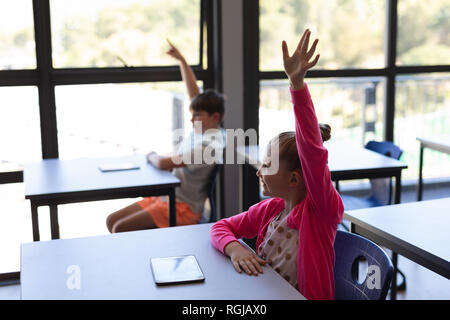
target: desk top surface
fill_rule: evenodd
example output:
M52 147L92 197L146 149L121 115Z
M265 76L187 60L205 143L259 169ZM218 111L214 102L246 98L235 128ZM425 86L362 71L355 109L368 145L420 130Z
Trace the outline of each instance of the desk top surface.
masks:
M264 273L256 277L237 273L229 259L211 245L209 232L212 224L197 225L130 232L94 237L26 243L21 246L21 287L22 299L107 299L204 300L212 299L223 300L265 300L300 300L304 298L300 293L272 269L268 266L263 267ZM150 258L194 254L206 278L205 282L189 284L181 284L158 287L154 282L150 264ZM78 270L80 289L69 289L67 283L73 271L67 270L71 266L77 266Z
M445 136L431 137L433 138L427 137L417 137L416 139L421 142L422 145L428 148L436 150L447 153L450 153L450 135L443 135Z
M408 166L403 162L399 161L361 147L356 147L344 144L339 144L327 144L325 145L329 152L328 154L329 168L332 173L347 171L379 170L396 168L394 169L404 169ZM237 152L245 155L252 165L258 166L261 162L263 158L263 151L261 151L259 146L250 146L243 148L238 148Z
M90 159L92 158L84 158L69 160L48 159L37 162L25 164L24 169L25 197L30 200L35 196L62 194L75 192L86 191L140 187L155 188L177 186L181 183L178 178L168 171L162 171L147 163L146 159L144 155L133 155L123 157ZM139 166L139 169L131 170L104 172L100 171L99 165L123 164L131 162Z
M429 254L445 261L450 265L450 238L449 234L450 226L450 197L441 199L400 204L380 207L348 211L344 213L344 218L376 234L394 242L399 246L408 247L419 254L425 255Z

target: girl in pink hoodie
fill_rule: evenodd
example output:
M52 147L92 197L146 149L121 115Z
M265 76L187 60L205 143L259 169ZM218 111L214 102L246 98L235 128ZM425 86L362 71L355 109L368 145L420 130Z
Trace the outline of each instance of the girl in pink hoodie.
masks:
M328 151L323 147L323 141L330 139L330 126L318 124L310 94L304 80L307 71L318 63L320 55L312 59L318 42L317 38L309 50L310 31L306 29L292 57L289 55L286 41L282 43L284 68L290 82L290 89L296 122L295 131L280 134L269 143L266 156L257 174L262 183L264 195L272 197L252 206L247 211L215 223L211 230L212 244L219 250L230 257L237 272L245 271L249 275L256 275L263 272L262 265L269 264L308 299L334 299L334 241L338 224L342 221L343 211L343 203L331 180L327 162ZM256 254L240 244L238 238L252 238L257 236ZM272 163L279 163L278 171L274 174L270 171Z

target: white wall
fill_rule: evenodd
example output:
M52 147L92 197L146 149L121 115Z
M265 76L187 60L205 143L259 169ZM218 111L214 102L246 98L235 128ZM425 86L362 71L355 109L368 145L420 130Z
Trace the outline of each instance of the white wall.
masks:
M223 74L223 91L226 97L226 108L224 120L224 127L227 129L244 128L243 111L243 25L242 21L243 9L243 0L222 0L222 52ZM242 211L242 179L240 179L240 169L238 165L224 165L224 212L221 217L228 217L236 214Z

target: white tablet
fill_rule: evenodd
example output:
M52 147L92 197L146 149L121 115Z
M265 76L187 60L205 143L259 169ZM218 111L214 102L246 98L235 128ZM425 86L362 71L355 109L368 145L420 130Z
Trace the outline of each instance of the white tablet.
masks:
M205 278L195 256L193 255L187 255L183 256L179 256L156 258L151 258L151 268L156 285L164 285L178 283L184 283L204 281Z
M140 166L132 162L124 162L122 163L107 163L99 165L99 170L103 172L119 171L126 170L133 170L140 169Z

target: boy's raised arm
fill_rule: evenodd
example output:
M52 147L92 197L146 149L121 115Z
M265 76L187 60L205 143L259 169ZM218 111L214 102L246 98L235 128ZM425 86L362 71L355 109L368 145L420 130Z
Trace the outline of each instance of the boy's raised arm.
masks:
M182 78L186 86L190 101L200 93L199 87L197 85L197 80L194 73L192 69L183 56L175 46L167 39L167 41L170 45L170 49L166 53L171 56L179 62L181 74L182 74Z

